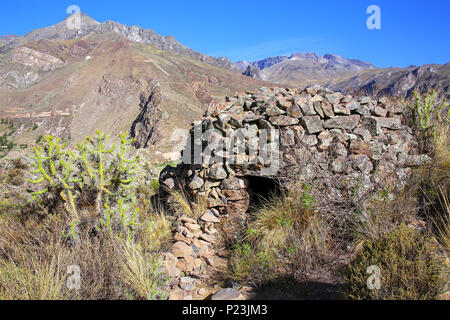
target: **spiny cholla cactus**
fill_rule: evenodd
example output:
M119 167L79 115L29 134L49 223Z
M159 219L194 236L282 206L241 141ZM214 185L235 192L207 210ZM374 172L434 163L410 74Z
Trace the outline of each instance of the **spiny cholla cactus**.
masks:
M44 185L43 189L32 193L32 200L34 200L39 196L48 192L50 188L54 188L58 190L62 199L68 203L66 208L73 216L77 216L77 211L75 205L75 200L77 196L74 192L76 184L80 183L81 179L76 177L74 167L74 163L76 158L73 151L65 149L66 145L61 143L61 139L49 136L44 137L45 145L34 147L34 154L31 158L35 161L31 164L34 168L30 172L39 177L35 180L29 179L32 184L40 185Z
M74 169L74 164L76 157L73 151L66 149L66 145L61 143L61 139L50 136L44 137L45 145L34 147L34 155L31 157L33 160L31 173L38 177L34 180L29 178L29 182L36 185L42 186L41 190L32 193L32 201L45 194L51 189L56 191L64 202L64 206L71 218L71 236L75 238L75 227L78 221L78 215L75 201L79 194L79 188L76 188L81 181Z
M425 131L426 135L433 126L433 120L443 123L443 122L450 123L450 109L445 98L442 103L438 103L437 97L437 93L434 89L425 94L423 97L416 92L414 92L415 101L413 105L408 105L413 114L416 125L418 127ZM445 108L447 108L447 114L445 119L442 114Z
M71 228L71 235L77 229L78 217L76 198L84 192L95 192L95 205L99 220L99 229L105 228L111 233L117 230L120 236L130 236L130 231L136 223L138 212L135 205L135 197L134 193L138 159L126 157L134 140L127 140L128 133L120 134L120 145L118 149L115 144L110 146L108 142L109 136L97 130L97 134L94 138L88 137L76 147L75 151L66 149L66 145L60 143L60 139L50 136L44 137L44 146L34 147L34 168L31 172L37 176L37 180L30 180L31 183L42 186L41 190L33 193L32 200L47 193L51 189L58 191L66 209L70 214L72 219Z

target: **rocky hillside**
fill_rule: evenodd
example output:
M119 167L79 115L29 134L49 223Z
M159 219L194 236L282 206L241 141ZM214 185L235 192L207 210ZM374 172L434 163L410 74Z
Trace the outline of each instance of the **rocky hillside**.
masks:
M3 35L1 36L0 37L0 41L10 41L19 37L20 36L12 35Z
M69 138L74 142L101 129L115 136L118 131L130 130L138 141L136 147L160 146L162 154L169 157L175 142L170 142L172 132L176 129L187 129L191 122L202 114L209 104L227 95L250 88L260 87L267 84L201 61L161 49L147 43L131 41L117 33L93 33L79 39L57 40L42 39L25 42L21 45L14 45L0 55L0 117L13 119L16 124L15 140L17 144L33 145L40 135L52 134ZM38 31L25 37L39 39L42 32ZM53 31L59 35L58 27L45 32Z

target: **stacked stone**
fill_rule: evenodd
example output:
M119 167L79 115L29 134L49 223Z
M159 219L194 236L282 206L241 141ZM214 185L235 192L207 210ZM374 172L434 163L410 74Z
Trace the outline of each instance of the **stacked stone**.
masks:
M172 276L178 277L183 273L197 275L208 265L214 264L218 243L217 224L245 216L249 208L252 189L256 189L254 177L282 180L286 177L322 186L323 195L321 200L326 203L345 198L345 190L353 189L357 197L389 186L394 187L403 185L409 176L412 167L422 165L431 159L419 153L418 145L412 134L412 129L405 124L402 104L386 98L375 100L369 97L357 98L317 87L301 90L296 89L264 88L254 92L250 91L231 97L209 108L202 120L194 123L193 127L202 128L203 135L199 140L193 131L185 153L192 153L196 146L205 152L209 145L220 142L229 143L232 135L243 129L246 137L229 153L212 154L215 158L205 158L202 164L183 163L175 168L167 167L160 175L161 190L180 189L186 192L195 203L205 199L209 211L198 220L185 217L179 218L174 225L174 244L171 252L166 254L166 266ZM262 174L263 170L273 165L272 160L263 157L251 158L250 146L257 149L262 129L277 129L280 136L268 144L275 143L279 159L279 169L270 176ZM188 291L196 287L193 278L186 277L178 280L181 288ZM215 129L212 134L208 129Z
M261 129L278 129L280 133L279 145L280 169L272 178L287 176L292 173L290 168L294 166L302 168L297 178L307 180L311 178L338 176L350 181L359 181L362 186L361 191L390 185L395 186L404 182L410 171L410 167L420 165L429 160L427 156L419 155L417 143L414 139L411 128L403 124L403 109L401 104L386 98L375 100L369 97L357 98L317 87L312 87L301 91L297 89L263 88L255 92L250 91L231 97L209 108L202 120L193 124L205 132L209 129L215 129L215 133L202 136L203 142L195 141L192 130L192 141L201 145L205 150L205 140L208 144L219 141L229 142L230 136L240 130L245 131L244 152L235 151L236 155L224 154L220 161L198 165L182 164L176 169L163 172L160 178L161 185L170 188L176 187L174 181L178 181L178 187L188 191L194 199L206 198L209 208L214 215L242 215L247 211L249 203L249 184L246 178L261 175L261 170L272 165L271 161L260 157L252 164L248 151L250 145L257 144ZM189 147L187 152L192 152L193 147ZM234 156L232 163L228 160Z
M189 276L194 276L198 277L205 273L207 265L213 265L215 253L214 246L217 242L217 229L213 226L220 222L220 217L214 210L210 210L198 220L187 217L179 217L173 225L173 238L175 242L172 247L170 252L163 254L163 264L168 275L173 278L177 279L178 288L186 292L193 292L196 288L196 280Z

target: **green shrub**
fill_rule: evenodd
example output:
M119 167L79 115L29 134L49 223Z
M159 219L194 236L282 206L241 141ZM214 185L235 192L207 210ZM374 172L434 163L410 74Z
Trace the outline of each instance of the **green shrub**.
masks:
M363 246L348 265L343 269L343 276L345 283L344 296L350 299L362 299L387 300L410 299L414 300L423 299L434 299L439 295L444 284L444 280L436 244L432 242L430 238L403 224L395 231L379 239L367 240ZM373 265L380 270L380 284L379 289L375 288L369 289L369 283L371 275L370 269Z
M6 119L1 123L8 125L7 131L2 135L0 137L0 159L4 158L16 145L13 140L8 139L14 134L15 130L12 122Z
M254 247L249 243L245 243L241 244L235 244L233 248L230 260L231 270L230 276L235 280L245 280L249 281L253 284L259 285L277 276L273 269L279 264L276 259L273 251L269 249L259 249Z

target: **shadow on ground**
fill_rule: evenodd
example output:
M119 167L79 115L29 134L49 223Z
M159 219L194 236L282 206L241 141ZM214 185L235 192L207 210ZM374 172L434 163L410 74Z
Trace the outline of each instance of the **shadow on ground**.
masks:
M281 278L272 280L265 284L259 287L254 289L251 299L254 300L339 300L343 298L340 293L341 289L341 285L309 281L307 282L301 282L291 277Z

